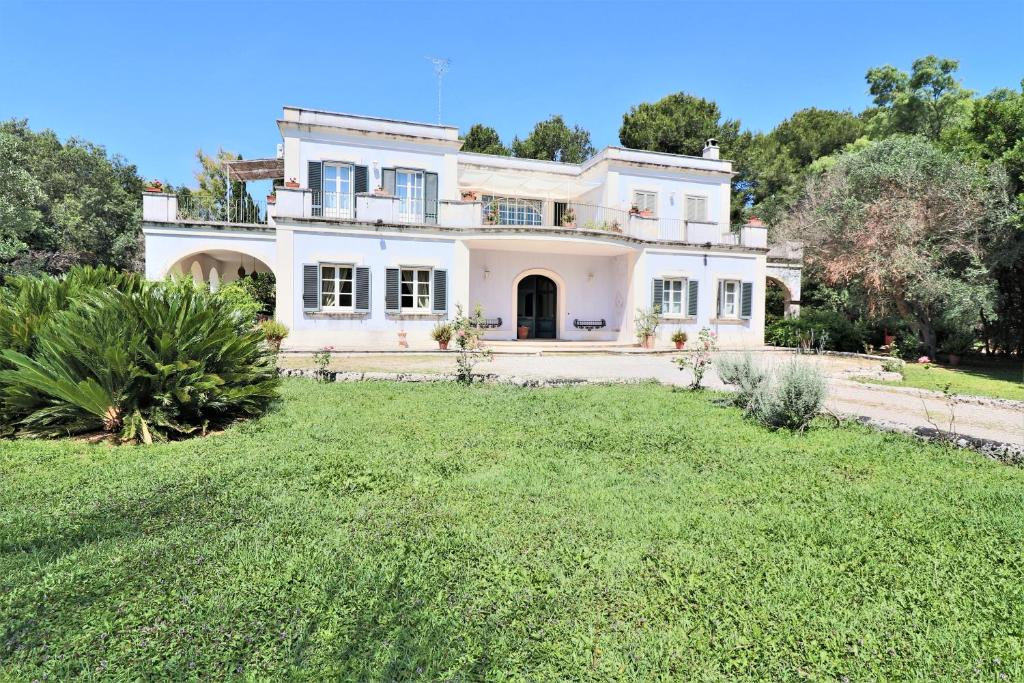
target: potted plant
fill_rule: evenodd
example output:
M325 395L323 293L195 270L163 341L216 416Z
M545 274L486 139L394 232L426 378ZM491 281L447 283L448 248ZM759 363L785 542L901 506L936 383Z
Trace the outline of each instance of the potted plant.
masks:
M409 346L407 339L407 332L403 330L398 332L399 344L399 348L408 348Z
M438 342L439 348L441 351L447 350L449 343L452 337L452 327L450 323L443 321L439 321L434 327L431 333L432 338Z
M276 189L272 189L270 193L268 194L266 199L268 204L276 204Z
M640 345L646 349L654 349L655 333L661 321L661 317L660 306L656 306L648 309L637 309L637 313L635 321L636 336Z
M943 349L947 352L949 365L956 366L960 364L962 356L970 352L974 345L974 337L968 332L959 332L951 334L945 341Z
M681 329L678 329L672 334L671 339L674 343L677 350L682 350L688 338L686 332Z
M526 325L519 325L517 328L517 338L521 340L529 337L530 328Z
M489 225L497 225L499 222L499 217L497 212L492 205L485 210L484 215L484 222Z
M260 323L260 328L268 345L275 353L279 352L283 339L287 337L289 333L289 328L282 323L271 319L267 319Z
M569 228L576 228L576 217L575 212L572 206L567 206L562 215L561 221L562 227Z
M634 204L630 207L629 213L631 216L640 214L640 211L638 205Z
M652 211L648 209L644 209L639 212L640 217L645 218L649 218L653 217L653 211Z
M478 193L474 190L461 190L461 197L463 201L477 201L478 197Z
M144 189L146 192L150 192L155 193L163 192L165 188L160 180L150 180L146 185Z
M373 192L374 196L389 196L389 193L382 187L376 187Z
M296 189L300 187L300 186L296 179L293 177L289 178L285 184L285 187L291 189Z

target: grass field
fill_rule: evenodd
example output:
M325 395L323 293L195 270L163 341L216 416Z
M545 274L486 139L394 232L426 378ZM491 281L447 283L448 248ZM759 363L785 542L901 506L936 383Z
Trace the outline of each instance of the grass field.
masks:
M978 456L858 427L819 427L803 435L767 432L703 396L652 385L540 390L436 384L321 384L292 379L276 413L208 438L148 448L114 448L71 442L0 442L0 678L22 680L72 677L399 680L807 680L1021 680L1024 671L1024 472Z
M940 391L948 384L951 392L957 394L1004 398L1024 401L1024 369L1018 364L983 366L942 367L933 365L929 366L909 364L905 367L903 382L887 382L872 380L871 383L890 384Z

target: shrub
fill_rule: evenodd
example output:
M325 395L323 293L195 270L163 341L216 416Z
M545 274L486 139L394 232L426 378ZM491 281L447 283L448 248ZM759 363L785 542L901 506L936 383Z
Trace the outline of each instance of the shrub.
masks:
M636 336L642 345L648 337L653 337L661 321L661 313L660 306L655 306L652 308L644 309L638 308L636 312L635 324Z
M906 363L900 358L893 356L882 361L881 366L883 371L888 372L903 374Z
M703 376L712 364L712 353L717 350L717 335L705 326L700 330L695 348L687 352L682 356L674 359L680 370L691 369L693 373L693 380L690 387L693 391L701 388Z
M766 326L765 337L767 343L778 346L797 347L801 345L801 341L809 342L813 334L814 346L830 350L858 352L862 350L867 339L866 330L862 325L851 322L841 314L826 310L804 309L799 317L787 318L772 321Z
M823 373L816 367L796 361L791 361L781 366L773 375L770 381L762 383L752 397L748 407L748 413L761 423L772 428L784 428L801 432L823 408L827 394L827 386Z
M461 304L458 304L451 328L458 352L456 359L456 373L458 381L465 384L472 384L474 377L474 368L481 360L488 360L492 357L490 350L482 347L481 341L483 333L482 323L484 319L482 309L478 304L471 315L466 315L463 311Z
M329 345L323 347L313 355L313 361L316 368L316 375L319 380L323 381L327 381L329 377L328 372L328 368L330 364L334 347Z
M260 315L274 316L276 303L276 277L270 272L253 272L238 281L261 306Z
M252 294L242 280L237 280L220 285L215 296L225 302L231 310L235 311L237 315L251 324L255 324L256 317L263 310L263 306ZM192 282L192 278L186 276L179 280L183 282Z
M732 399L735 404L744 408L748 408L755 393L768 381L770 374L768 370L755 364L751 353L746 353L739 356L728 356L718 359L718 373L720 378L725 384L734 385L737 389Z
M259 326L259 328L263 334L265 340L268 345L275 353L279 351L283 340L289 333L289 328L284 324L278 321L272 319L263 321Z
M32 345L4 349L0 354L0 424L7 426L7 433L35 437L52 437L103 431L116 441L149 443L198 433L265 412L277 395L278 379L273 357L264 345L262 334L236 314L223 298L210 294L205 288L180 286L175 283L147 283L127 277L116 287L96 284L106 277L74 272L61 284L19 285L22 289L75 287L76 297L51 303L53 309L36 325ZM9 319L11 312L6 299L0 318Z

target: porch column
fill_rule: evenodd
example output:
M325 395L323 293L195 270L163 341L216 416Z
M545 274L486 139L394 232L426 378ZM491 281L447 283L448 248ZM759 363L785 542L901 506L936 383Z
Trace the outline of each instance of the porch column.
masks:
M452 311L453 313L456 305L461 305L466 314L472 313L470 299L470 249L463 241L458 240L453 243L452 270L450 275L451 283Z

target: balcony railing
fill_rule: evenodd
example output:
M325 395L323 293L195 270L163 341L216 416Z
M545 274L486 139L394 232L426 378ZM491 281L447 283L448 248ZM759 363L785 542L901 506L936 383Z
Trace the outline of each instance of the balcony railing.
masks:
M250 197L226 199L222 197L215 199L200 195L190 194L186 194L177 196L177 219L183 221L224 222L258 224L263 224L267 222L267 213L265 200L255 200Z

